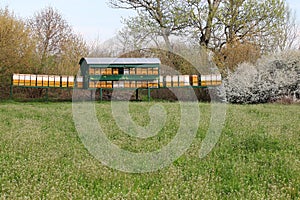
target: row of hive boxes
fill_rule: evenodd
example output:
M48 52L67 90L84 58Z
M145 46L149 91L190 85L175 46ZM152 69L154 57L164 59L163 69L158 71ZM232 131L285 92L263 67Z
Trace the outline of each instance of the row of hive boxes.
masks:
M200 78L201 78L200 83L201 86L217 86L222 84L222 78L221 74L211 74L207 75L201 75Z
M89 88L158 88L158 80L155 80L151 81L90 81L89 84ZM78 86L79 88L79 85Z
M93 67L89 68L89 75L117 75L121 74L130 75L158 75L159 73L159 69L157 68L91 68Z
M13 85L15 86L19 86L38 87L73 87L74 85L74 76L64 76L48 75L44 75L24 74L13 74Z
M222 83L222 79L221 75L217 74L212 74L208 75L200 75L202 76L194 75L182 75L164 76L160 76L160 87L173 87L192 86L214 86L221 85Z

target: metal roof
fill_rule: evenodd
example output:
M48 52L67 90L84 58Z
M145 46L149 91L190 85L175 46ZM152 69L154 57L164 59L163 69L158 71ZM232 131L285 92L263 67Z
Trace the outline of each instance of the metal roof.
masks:
M88 63L86 64L159 64L161 63L159 59L157 58L82 58L79 63L81 65L84 60Z

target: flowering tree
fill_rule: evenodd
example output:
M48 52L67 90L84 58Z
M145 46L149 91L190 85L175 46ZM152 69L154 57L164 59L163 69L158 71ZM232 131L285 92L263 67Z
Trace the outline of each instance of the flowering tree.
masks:
M275 55L262 57L256 64L243 63L239 65L237 69L234 73L229 73L228 77L224 81L224 85L227 101L233 103L263 103L277 100L283 97L288 96L295 99L300 98L300 51L291 51L289 52L283 52Z

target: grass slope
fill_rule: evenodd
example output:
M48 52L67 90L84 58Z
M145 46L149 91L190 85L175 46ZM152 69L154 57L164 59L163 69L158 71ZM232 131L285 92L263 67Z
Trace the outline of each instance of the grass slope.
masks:
M229 105L226 122L222 135L217 145L205 159L199 159L199 150L209 124L210 116L210 104L199 104L201 112L200 126L196 138L188 151L168 167L154 173L136 174L130 174L121 172L108 168L92 157L82 144L72 121L72 103L27 103L1 102L0 107L0 189L2 198L44 198L55 199L59 198L118 199L300 199L300 105ZM107 136L116 144L123 148L134 152L153 151L167 144L174 136L178 127L180 106L176 103L158 103L164 106L168 114L166 125L157 136L144 140L139 140L122 133L112 120L111 103L96 103L97 115ZM138 124L145 125L149 122L148 109L156 103L130 103L130 112Z

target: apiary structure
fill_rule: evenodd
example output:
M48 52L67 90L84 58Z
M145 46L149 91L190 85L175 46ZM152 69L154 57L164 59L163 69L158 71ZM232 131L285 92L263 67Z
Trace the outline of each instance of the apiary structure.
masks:
M82 58L79 63L80 65L81 74L83 78L84 85L84 89L103 88L105 89L116 88L120 89L125 88L159 88L159 82L160 60L156 58Z

